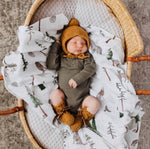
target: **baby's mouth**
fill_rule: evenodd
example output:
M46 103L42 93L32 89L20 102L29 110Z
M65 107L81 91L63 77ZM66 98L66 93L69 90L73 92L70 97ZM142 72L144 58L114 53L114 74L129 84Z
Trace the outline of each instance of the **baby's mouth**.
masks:
M78 52L79 52L83 51L80 49L75 50Z

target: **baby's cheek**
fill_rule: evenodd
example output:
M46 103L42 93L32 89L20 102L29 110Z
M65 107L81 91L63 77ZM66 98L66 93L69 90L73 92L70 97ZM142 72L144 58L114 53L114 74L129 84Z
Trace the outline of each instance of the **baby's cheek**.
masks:
M83 48L84 54L87 50L87 47L85 47Z

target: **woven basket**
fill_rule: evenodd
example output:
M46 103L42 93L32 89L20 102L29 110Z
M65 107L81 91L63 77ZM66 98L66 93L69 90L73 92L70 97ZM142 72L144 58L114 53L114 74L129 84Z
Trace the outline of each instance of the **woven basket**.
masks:
M126 48L125 53L126 57L133 57L137 55L142 52L143 48L143 43L139 33L135 24L127 10L120 0L103 0L103 1L107 6L111 8L114 14L115 14L119 21L122 27L124 34L125 38L125 42ZM41 148L37 142L32 135L27 124L24 114L24 111L20 111L19 113L22 124L29 139L35 148L39 149ZM36 0L33 4L26 18L24 25L27 26L29 25L32 18L32 17L38 8L44 1L45 0ZM127 75L129 79L131 75L131 70L132 62L127 62ZM23 106L23 102L20 98L18 101L18 106Z
M135 24L127 10L124 6L120 0L102 0L113 12L114 14L118 19L120 23L123 30L124 35L125 39L125 46L126 48L125 50L126 60L128 56L129 57L131 58L141 53L143 49L143 43L139 33ZM38 143L38 141L34 139L34 137L31 133L26 120L24 111L19 111L19 116L25 131L30 141L36 149L38 149L42 148ZM24 25L27 26L31 24L32 18L36 12L38 8L42 5L42 3L46 2L48 0L35 0L35 1L31 7L29 12L27 15ZM127 75L130 80L131 74L131 69L132 63L133 62L129 61L127 63ZM18 99L18 106L21 107L25 105L23 105L23 101L22 99Z

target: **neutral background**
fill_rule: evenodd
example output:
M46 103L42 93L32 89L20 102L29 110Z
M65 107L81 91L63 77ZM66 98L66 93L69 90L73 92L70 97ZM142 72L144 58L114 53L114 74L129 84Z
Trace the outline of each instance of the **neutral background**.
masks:
M12 50L16 50L18 45L18 41L16 33L18 26L23 25L26 15L34 0L0 0L0 67L2 64L2 60L4 56L8 51ZM6 116L0 116L0 149L33 149L33 147L26 136L23 129L17 113L12 115ZM150 55L150 0L122 0L122 1L128 10L136 24L143 39L144 45L144 50L140 55ZM134 63L132 69L132 74L131 81L136 89L150 89L150 62L141 62L137 64ZM139 145L138 149L150 149L150 111L150 96L139 96L140 100L141 98L143 109L144 107L145 114L142 120L141 133L140 131ZM16 98L6 91L3 84L3 80L0 83L0 110L5 110L13 107L17 105L17 101Z

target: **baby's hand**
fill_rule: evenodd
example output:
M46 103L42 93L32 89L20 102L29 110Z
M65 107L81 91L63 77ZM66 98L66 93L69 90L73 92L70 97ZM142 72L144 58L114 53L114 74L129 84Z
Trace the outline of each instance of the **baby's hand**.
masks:
M77 87L77 83L72 79L70 79L69 82L70 87L75 88Z
M56 40L57 43L61 45L61 42L58 40Z

